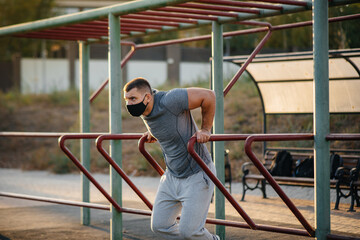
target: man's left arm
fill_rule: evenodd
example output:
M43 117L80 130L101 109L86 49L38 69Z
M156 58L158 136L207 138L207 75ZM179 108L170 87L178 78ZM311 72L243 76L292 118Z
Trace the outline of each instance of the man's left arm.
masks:
M189 109L191 110L200 107L202 115L202 123L201 128L196 134L198 142L203 143L207 142L209 139L211 134L211 130L215 113L215 109L216 99L214 91L208 89L200 88L187 88Z

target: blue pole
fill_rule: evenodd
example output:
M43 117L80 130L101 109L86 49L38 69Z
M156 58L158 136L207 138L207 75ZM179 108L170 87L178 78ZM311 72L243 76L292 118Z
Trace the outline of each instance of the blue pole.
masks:
M314 65L314 144L315 174L315 217L316 239L325 240L330 231L330 160L330 144L325 138L330 130L329 117L329 78L328 53L329 49L328 28L328 1L318 0L313 0L313 43Z
M214 120L214 134L224 134L224 114L223 73L223 39L222 35L223 31L222 24L216 23L218 22L213 22L212 27L212 87L215 92L216 96L216 110ZM215 165L218 179L224 184L225 182L224 157L224 141L213 141L214 157ZM225 197L218 188L215 188L215 217L218 219L225 219ZM220 236L221 239L225 239L225 226L217 225L216 228L216 234Z
M88 44L84 42L80 42L79 45L80 71L80 127L82 133L86 133L90 132L90 104L88 100L89 98L89 66L90 48ZM90 170L90 140L86 139L81 139L81 161L84 167L88 170ZM82 202L90 202L90 183L86 176L82 172L81 176L82 194ZM90 208L81 207L81 224L86 225L90 225Z
M108 17L109 25L109 96L110 134L122 133L121 110L121 86L122 82L121 65L120 25L120 18L110 13ZM112 205L111 210L110 235L112 240L117 240L122 239L122 214L118 212ZM120 206L122 206L122 180L115 170L110 167L110 181L111 195ZM110 155L119 166L122 167L122 142L113 140L110 144Z

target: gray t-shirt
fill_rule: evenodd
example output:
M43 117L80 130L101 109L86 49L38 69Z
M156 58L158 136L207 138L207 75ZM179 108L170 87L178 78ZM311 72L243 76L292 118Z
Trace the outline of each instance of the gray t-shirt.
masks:
M144 122L150 132L159 142L163 152L167 169L172 174L176 177L181 178L187 177L200 171L200 167L187 151L187 143L197 130L197 127L190 113L188 102L188 95L186 89L174 89L166 92L162 91L154 91L154 104L151 113L147 116L142 116ZM211 157L205 145L197 143L195 145L195 150L207 165L211 161Z

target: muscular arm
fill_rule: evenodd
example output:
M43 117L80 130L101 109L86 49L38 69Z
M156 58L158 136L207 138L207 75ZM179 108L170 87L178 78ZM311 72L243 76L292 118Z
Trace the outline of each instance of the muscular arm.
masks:
M196 133L198 142L207 142L209 138L211 133L211 129L215 113L215 93L211 90L206 89L202 88L187 88L188 96L188 102L190 110L200 107L202 115L202 121L201 130Z

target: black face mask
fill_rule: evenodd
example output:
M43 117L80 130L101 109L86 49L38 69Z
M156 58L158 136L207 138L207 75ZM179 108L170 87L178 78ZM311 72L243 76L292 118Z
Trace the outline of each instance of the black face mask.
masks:
M132 116L137 117L141 116L144 112L145 111L148 104L145 105L143 102L145 99L146 95L145 95L143 100L139 103L131 105L126 105L127 109L127 110Z

